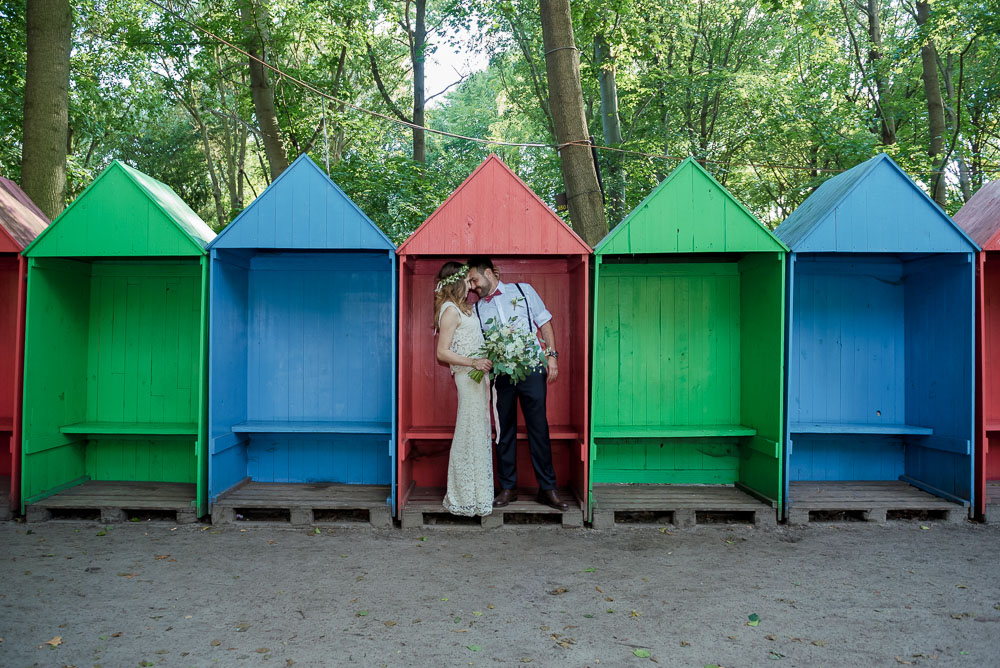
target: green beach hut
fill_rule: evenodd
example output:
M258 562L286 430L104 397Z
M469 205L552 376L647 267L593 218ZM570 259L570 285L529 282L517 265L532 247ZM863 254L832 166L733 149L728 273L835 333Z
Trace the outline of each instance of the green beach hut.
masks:
M48 519L53 513L91 511L107 522L135 513L176 514L177 521L192 521L207 511L206 393L206 359L208 264L205 246L216 235L168 186L115 160L24 252L28 260L27 312L23 416L22 505L29 521Z
M742 515L756 523L774 524L781 503L782 479L781 465L786 247L699 164L688 157L595 248L590 516L595 528L609 528L634 516L670 520L682 527L714 514Z

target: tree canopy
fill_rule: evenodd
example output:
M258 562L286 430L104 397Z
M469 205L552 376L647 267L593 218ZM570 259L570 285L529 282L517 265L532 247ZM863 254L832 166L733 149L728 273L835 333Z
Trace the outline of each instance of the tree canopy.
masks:
M68 202L115 158L166 182L215 229L221 229L268 184L276 168L306 151L397 243L403 239L491 152L496 152L551 206L563 189L549 94L538 1L500 0L461 4L452 0L206 0L195 4L167 0L83 0L74 4L69 96ZM825 179L885 150L952 214L1000 170L1000 7L998 0L768 0L578 0L571 5L588 131L602 149L596 151L605 188L607 219L612 227L684 158L691 155L768 225L778 224ZM25 0L0 0L0 175L19 180L24 106L26 30ZM413 84L428 56L457 44L486 55L489 65L441 93ZM425 97L424 123L432 129L505 143L493 145L427 132L423 160L415 159L416 132L397 120L414 120ZM220 39L261 58L282 73L264 68L274 104L269 109L247 56ZM299 78L328 97L295 83Z

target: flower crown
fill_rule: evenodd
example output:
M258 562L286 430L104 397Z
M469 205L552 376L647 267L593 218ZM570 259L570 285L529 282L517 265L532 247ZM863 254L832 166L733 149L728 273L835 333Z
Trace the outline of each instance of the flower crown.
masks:
M463 265L453 274L440 280L435 288L435 292L441 292L442 289L447 286L455 283L466 278L470 269L468 265Z

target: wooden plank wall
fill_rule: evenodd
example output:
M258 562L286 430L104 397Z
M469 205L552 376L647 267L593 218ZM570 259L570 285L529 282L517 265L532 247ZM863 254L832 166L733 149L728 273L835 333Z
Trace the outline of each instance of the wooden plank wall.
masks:
M22 448L24 452L22 504L51 494L61 486L82 478L85 474L85 440L58 432L61 426L86 419L88 341L90 322L90 263L63 259L31 258L29 264Z
M550 426L571 426L583 437L586 425L587 315L587 265L579 258L540 257L515 259L494 257L504 282L527 282L535 288L551 312L560 358L560 374L557 382L549 386L547 405ZM433 328L434 277L447 257L429 258L406 256L401 270L399 428L401 438L410 427L446 429L453 428L457 407L457 396L450 370L436 362L436 338ZM399 489L403 495L411 483L421 486L445 486L447 466L447 446L431 455L432 444L422 444L426 456L400 462ZM586 468L577 445L553 442L553 456L559 485L573 485L584 499ZM519 444L519 485L530 486L536 484L525 444Z
M385 289L385 278L391 270L391 260L386 253L316 253L304 254L282 253L258 255L252 259L249 277L249 323L247 420L306 421L391 422L393 405L392 386L387 380L392 372L392 302ZM385 438L254 438L248 449L248 474L255 480L274 482L329 481L387 485L391 480L391 464Z
M790 338L789 422L841 423L905 423L905 370L904 293L901 262L889 256L821 256L798 254L793 285L794 313ZM851 446L836 438L796 436L789 471L790 480L862 480L895 479L904 472L902 447L885 439L851 439Z
M740 447L739 482L760 495L777 503L783 503L782 471L784 463L783 447L784 427L785 279L787 256L784 252L746 254L740 261L740 308L741 314L740 341L740 424L754 428L758 433L749 439L748 447Z
M197 423L199 419L199 323L201 315L201 273L198 261L156 261L147 263L95 262L92 268L89 333L87 421ZM87 474L98 480L156 480L168 482L196 482L196 463L193 440L126 440L104 439L91 441L87 450Z
M986 261L984 265L984 304L983 308L984 320L984 378L986 382L984 389L983 414L985 424L1000 427L1000 251L991 251L986 253ZM986 462L985 476L987 480L1000 480L1000 432L995 431L987 435L990 439Z
M247 474L246 447L231 433L233 425L247 420L247 370L249 331L249 273L251 251L225 250L213 250L211 285L209 390L210 414L209 437L209 498L213 503L219 494L242 480Z
M905 275L906 349L906 414L910 423L934 428L934 435L927 440L951 439L974 445L974 253L944 255L908 262ZM911 446L906 448L905 467L907 476L960 499L971 501L973 492L973 452L947 452L943 450Z
M597 340L595 380L600 385L599 400L593 407L596 426L657 425L699 425L740 424L740 279L736 262L726 263L603 264L601 271Z
M17 358L19 262L17 254L1 254L0 259L0 422L11 422L11 429L15 418L16 388L15 375L20 362ZM9 433L0 431L0 476L10 476L13 468L12 456L14 451L13 430Z

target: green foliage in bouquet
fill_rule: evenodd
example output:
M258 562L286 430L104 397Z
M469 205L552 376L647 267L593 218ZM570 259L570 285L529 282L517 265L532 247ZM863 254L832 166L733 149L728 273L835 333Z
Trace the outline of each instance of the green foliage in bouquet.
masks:
M513 318L504 323L495 318L490 318L487 322L488 328L484 333L484 343L474 357L487 357L493 363L493 373L507 375L516 383L522 381L537 369L544 367L545 359L539 347L534 333L518 329L514 324ZM474 369L468 373L478 384L484 376L483 371Z

